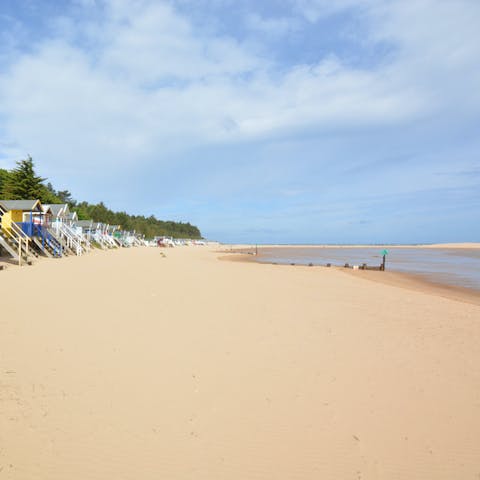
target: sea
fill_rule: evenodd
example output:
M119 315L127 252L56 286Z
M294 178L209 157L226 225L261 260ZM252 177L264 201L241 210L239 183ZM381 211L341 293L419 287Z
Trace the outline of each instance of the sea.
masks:
M382 262L384 248L388 252L386 256L386 270L402 272L416 275L433 282L448 285L459 286L480 291L480 249L458 248L448 248L382 247L309 247L297 246L293 247L259 247L259 254L256 260L263 263L271 263L305 265L325 265L329 263L333 266L344 266L347 262L350 266L366 264L370 266L379 266Z

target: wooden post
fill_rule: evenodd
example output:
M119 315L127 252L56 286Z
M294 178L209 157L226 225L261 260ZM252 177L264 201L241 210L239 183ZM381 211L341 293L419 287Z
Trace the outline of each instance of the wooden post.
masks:
M258 256L258 244L256 244L256 246L255 255Z
M382 271L385 271L386 255L384 253L383 258L382 267Z
M20 267L22 262L22 260L21 262L22 256L22 240L20 236L18 239L18 263Z

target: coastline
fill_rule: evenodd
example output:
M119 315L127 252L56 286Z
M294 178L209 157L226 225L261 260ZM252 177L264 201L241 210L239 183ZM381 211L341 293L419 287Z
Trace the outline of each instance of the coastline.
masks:
M449 243L427 244L258 244L258 248L330 248L388 248L411 248L434 249L442 248L449 249L480 249L480 242L462 242L460 243ZM225 247L229 246L230 251L237 251L243 249L255 249L256 245L254 244L220 244Z
M480 417L478 390L480 383L480 306L366 280L338 269L295 267L219 260L218 246L166 248L136 248L96 252L92 255L55 260L48 258L29 267L13 268L0 272L5 301L0 322L0 432L0 467L8 480L32 478L102 480L106 478L202 480L361 478L443 480L474 477L478 472L480 424L471 420Z
M480 290L447 284L436 281L432 278L427 278L419 274L408 273L390 270L384 272L378 271L370 271L346 269L340 266L333 266L328 268L322 265L315 265L311 266L299 264L294 265L284 264L277 262L268 262L260 261L254 254L256 248L249 245L237 246L233 249L217 251L223 255L218 258L225 260L236 262L242 262L275 265L280 267L318 269L333 269L355 277L359 279L383 284L414 291L420 291L424 293L476 305L480 305ZM451 248L453 249L462 248L480 248L480 244L451 244L447 247L441 244L424 248ZM406 245L397 248L411 248ZM452 245L470 245L462 247ZM297 248L294 246L288 246L288 248ZM471 247L471 245L478 245L477 247ZM324 248L324 246L316 246L319 248ZM364 248L361 246L355 246L353 247Z
M344 269L338 266L338 269L349 275L353 275L357 278L368 281L396 287L409 290L416 291L431 295L456 301L468 303L474 305L480 306L480 290L463 287L444 284L425 278L420 275L410 274L401 272L391 271L380 272Z

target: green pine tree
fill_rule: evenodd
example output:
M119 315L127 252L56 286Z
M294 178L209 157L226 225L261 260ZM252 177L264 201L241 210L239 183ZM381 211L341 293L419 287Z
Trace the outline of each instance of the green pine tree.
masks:
M36 175L32 158L28 155L27 159L16 162L18 166L9 173L3 186L3 198L11 200L24 199L42 199L45 193L46 189L43 183L46 180Z
M10 174L10 172L9 171L4 169L0 169L0 199L5 199L4 193L4 187Z

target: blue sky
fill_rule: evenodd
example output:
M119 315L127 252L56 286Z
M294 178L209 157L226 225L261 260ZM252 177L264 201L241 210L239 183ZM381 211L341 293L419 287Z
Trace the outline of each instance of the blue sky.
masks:
M182 0L36 0L3 0L0 4L0 168L10 168L29 153L34 158L38 171L60 189L69 188L76 199L105 202L111 208L198 224L206 237L226 242L283 243L420 242L480 241L480 2L473 0Z

